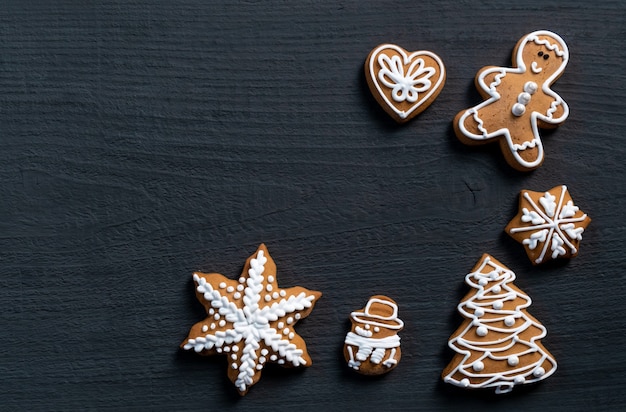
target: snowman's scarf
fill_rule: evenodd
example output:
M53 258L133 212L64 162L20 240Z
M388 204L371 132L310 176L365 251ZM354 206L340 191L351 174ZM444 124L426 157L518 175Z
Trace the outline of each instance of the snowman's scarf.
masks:
M345 344L356 346L360 348L381 348L386 349L398 347L400 346L400 338L398 335L394 335L383 338L370 338L361 336L351 332L346 335Z

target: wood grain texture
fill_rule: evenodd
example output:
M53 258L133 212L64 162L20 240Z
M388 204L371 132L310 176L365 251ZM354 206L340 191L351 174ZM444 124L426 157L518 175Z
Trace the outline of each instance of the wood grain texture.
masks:
M91 2L1 2L0 17L0 303L4 311L0 339L0 404L3 410L269 410L503 410L615 410L626 404L625 273L626 141L626 52L623 46L626 7L622 1L427 2L405 1L310 1L154 2L132 0ZM272 367L242 400L226 377L225 358L205 359L177 350L191 325L203 317L203 309L195 300L191 275L194 269L237 277L244 261L264 241L277 263L281 286L299 285L325 293L311 315L296 327L307 342L314 366L300 371ZM446 340L462 321L455 308L466 291L462 278L486 251L518 273L517 285L534 299L529 311L549 329L543 343L560 362L556 374L539 385L504 396L458 391L440 381L439 375L452 356ZM455 139L450 121L457 112L481 101L472 84L476 71L484 65L508 65L515 42L529 31L546 28L560 34L570 46L570 64L553 88L570 104L571 116L558 130L543 133L546 159L541 169L525 174L510 169L495 146L465 147ZM533 268L520 245L502 232L515 212L520 189L543 190L566 183L577 204L593 218L576 259L564 264ZM430 108L406 125L396 125L375 102L366 87L362 64L370 49L387 41L411 50L433 50L445 61L448 77L444 90ZM375 293L397 300L405 327L401 334L403 357L399 367L379 380L358 376L344 365L341 350L350 314Z

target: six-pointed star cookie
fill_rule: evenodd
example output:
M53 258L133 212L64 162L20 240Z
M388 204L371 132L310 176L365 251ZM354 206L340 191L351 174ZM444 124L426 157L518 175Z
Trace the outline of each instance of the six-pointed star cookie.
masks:
M208 317L192 327L188 337L180 346L186 350L192 349L203 355L224 354L228 356L229 362L228 376L235 385L241 395L245 395L251 386L260 379L262 369L266 363L271 362L290 367L310 366L311 362L304 340L295 332L294 327L297 321L309 315L321 293L300 287L283 289L279 287L276 278L276 266L269 254L265 245L261 244L255 254L248 258L241 277L237 280L231 280L220 274L194 273L193 278L196 284L196 295L207 311Z
M582 239L582 233L592 220L574 204L566 186L562 185L553 188L546 192L536 192L523 190L520 195L519 214L505 227L505 232L524 245L529 258L533 264L538 264L561 257L575 257L578 253L579 244Z

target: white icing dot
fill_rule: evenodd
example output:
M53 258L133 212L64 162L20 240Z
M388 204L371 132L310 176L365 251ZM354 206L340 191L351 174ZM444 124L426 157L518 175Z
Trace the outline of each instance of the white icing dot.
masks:
M228 293L232 293L234 291L234 287L232 286L228 286L226 289L226 290Z
M237 285L236 290L240 292L244 290L244 286L240 284L241 285Z
M284 327L284 323L281 321L282 322L278 322L277 327L278 329L282 329Z
M215 320L219 320L220 318L220 316L217 312L214 316L214 317Z
M293 339L295 335L293 332L290 332L288 336L289 339Z
M481 278L481 274L479 273L475 273L474 276L475 280L480 280Z
M293 323L293 317L288 317L286 321L286 323L290 325L291 324Z
M219 285L219 288L222 289L226 288L226 284L225 282L221 282Z
M224 352L230 352L231 348L227 346L223 348Z
M509 316L504 319L504 321L505 325L510 327L511 325L512 327L515 323L515 318L513 316Z
M232 348L233 353L234 352L237 352L239 349L240 348L236 345L235 344Z
M374 332L379 332L380 330L380 328L379 327L375 327L374 330Z
M525 382L525 378L522 376L518 376L514 378L514 383L517 384L521 384Z
M483 309L481 308L477 308L474 313L477 317L481 317L484 316L485 313Z
M467 378L465 378L460 381L461 386L466 388L469 387L470 383L469 379Z
M263 366L262 364L257 364L256 367L257 370L262 370Z
M262 356L266 356L269 352L268 350L264 348L264 349L261 350L261 354Z
M277 356L273 354L273 355L270 356L270 361L275 361L277 360Z
M203 325L202 328L202 332L206 332L208 330L208 326L207 325Z
M299 320L301 318L301 314L299 313L295 314L295 319Z
M529 81L527 82L526 82L523 88L524 92L526 92L532 95L533 94L537 92L538 88L537 84L535 82Z
M276 292L273 292L272 296L274 299L278 299L279 297L279 293L275 291Z
M285 328L283 331L283 333L284 335L288 335L289 333L289 328Z
M262 364L266 362L266 358L263 356L262 355L259 359L259 362Z
M236 363L232 363L231 366L232 369L237 369L237 365Z
M266 294L264 298L265 301L267 302L271 301L272 297L270 296L272 295Z
M472 367L474 370L475 371L479 372L483 370L484 368L484 363L481 361L477 361L473 363Z
M488 330L485 326L481 326L477 328L476 333L479 336L483 337L487 335L488 334Z
M492 290L495 293L500 293L501 291L501 287L498 285L497 285L493 287Z
M242 284L246 282L246 279L244 277L240 277L239 280L240 284L241 282Z
M519 364L519 359L516 355L512 355L507 358L507 363L511 366L515 366Z
M219 326L221 327L225 326L226 322L225 320L220 320L219 322Z
M231 355L231 359L234 360L238 359L237 358L237 355L233 353Z
M280 365L281 365L285 363L284 359L280 359L276 362Z
M267 284L266 286L266 290L269 292L271 292L273 288L271 284Z
M284 290L280 290L279 294L281 297L285 297L286 295L286 291Z
M484 278L481 278L478 283L480 284L478 285L484 286L488 284L488 280Z
M212 308L210 308L208 313L210 314L208 315L213 315L215 312L216 311Z
M526 105L530 102L531 98L531 96L529 93L525 92L518 94L518 103L525 105Z
M222 353L222 348L217 347L219 348L216 349L217 353Z
M512 108L512 113L516 116L521 116L525 113L526 109L526 108L523 104L517 103L515 103Z
M371 325L367 324L363 327L367 330L371 329L370 328L370 326Z
M214 324L213 322L210 326L210 329L213 330L216 328L215 322Z
M237 299L241 298L241 296L240 292L235 292L233 295L234 298Z
M503 302L501 301L495 301L493 304L493 308L497 310L498 310L502 309L503 305Z
M534 370L533 375L536 377L540 377L544 375L545 373L545 369L541 367L539 367Z
M268 281L269 282L274 282L274 277L270 275L270 277L269 275L267 279Z
M490 279L495 280L497 279L498 275L499 274L495 271L494 271L489 274Z

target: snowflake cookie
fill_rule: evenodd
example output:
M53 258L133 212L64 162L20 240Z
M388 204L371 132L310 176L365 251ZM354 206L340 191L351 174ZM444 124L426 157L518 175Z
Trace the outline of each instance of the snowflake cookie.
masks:
M470 145L475 145L498 141L505 158L509 165L520 171L528 171L538 168L544 160L544 151L538 128L554 128L565 121L569 113L569 108L565 101L551 89L551 85L561 76L569 60L568 47L561 37L550 31L542 30L530 33L520 39L514 49L512 68L505 67L487 66L479 70L475 78L476 87L485 101L471 108L458 113L453 122L456 135L461 142Z
M448 346L457 353L442 373L442 379L446 382L462 388L485 389L495 388L496 395L511 392L514 386L538 382L552 375L557 369L556 361L540 341L546 334L546 328L528 313L527 309L532 303L531 298L513 284L516 277L513 272L488 254L484 254L477 264L465 278L466 282L472 289L462 300L457 309L465 320L451 337Z
M523 190L520 195L519 214L505 227L505 232L525 247L528 256L534 265L561 257L567 258L574 257L578 254L579 244L582 239L582 234L592 220L574 204L566 186L562 185L553 188L546 192L536 192Z
M401 357L400 344L400 337L396 334L403 328L404 324L398 317L398 306L392 299L381 295L371 297L364 308L351 313L352 329L346 336L344 347L344 356L349 366L356 371L365 375L377 375L385 373L396 367Z
M208 315L206 319L194 325L181 347L186 350L193 350L203 355L224 354L228 359L228 376L241 395L245 395L251 386L260 379L262 370L266 363L275 363L287 367L310 366L311 362L304 340L295 331L294 327L297 322L309 315L321 293L300 287L280 288L276 278L276 266L265 245L261 244L255 254L248 258L241 276L238 280L231 280L218 273L205 274L197 272L193 274L198 300L204 305Z
M382 44L372 50L366 60L365 67L365 74L369 88L375 98L385 111L399 123L406 122L427 108L439 94L444 86L446 75L443 63L437 55L429 51L423 51L409 52L396 45L390 44Z

